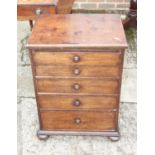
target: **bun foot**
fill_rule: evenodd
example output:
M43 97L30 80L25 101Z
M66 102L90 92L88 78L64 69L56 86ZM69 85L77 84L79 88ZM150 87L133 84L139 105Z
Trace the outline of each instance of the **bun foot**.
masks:
M116 142L120 140L120 137L118 136L116 137L109 137L107 138L113 142Z
M37 133L37 136L39 140L47 140L49 137L49 135L41 134Z

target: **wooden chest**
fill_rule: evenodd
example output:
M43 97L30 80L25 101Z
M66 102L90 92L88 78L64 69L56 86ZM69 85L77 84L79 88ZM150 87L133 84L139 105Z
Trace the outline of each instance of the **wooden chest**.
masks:
M46 15L55 14L56 12L56 8L57 0L18 0L17 11L18 20L33 20L39 16L42 15Z
M67 14L71 13L73 2L74 4L74 0L18 0L17 7L17 14L18 20L34 20L40 16L41 15L49 15L58 13L59 14Z
M98 135L110 137L113 140L119 140L119 135L118 122L120 93L122 73L123 64L124 50L127 46L127 44L123 28L119 15L103 14L105 15L87 15L73 14L71 15L63 15L47 16L38 20L34 28L30 37L29 36L27 47L29 48L36 96L40 126L38 133L38 137L41 139L45 139L50 135L60 134L71 135Z

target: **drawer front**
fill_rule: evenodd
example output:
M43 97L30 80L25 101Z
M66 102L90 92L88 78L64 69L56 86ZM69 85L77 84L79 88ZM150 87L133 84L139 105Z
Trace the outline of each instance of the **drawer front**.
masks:
M115 130L116 126L116 112L97 112L89 111L85 112L69 111L71 112L65 111L51 111L45 112L45 111L40 113L41 117L42 124L41 126L42 130L61 130L84 131L94 131Z
M102 66L83 66L79 65L59 66L54 65L56 66L36 66L35 68L36 76L46 76L59 77L63 76L64 77L114 77L119 78L120 76L120 68L117 66L106 67Z
M118 80L100 79L95 80L77 79L38 79L36 80L37 86L37 91L39 92L50 93L92 93L97 94L95 93L108 94L115 94L119 93L118 91L119 86L119 82Z
M121 52L33 52L32 55L33 60L35 65L56 65L54 64L61 65L71 65L75 64L82 65L101 65L112 66L119 65L121 62Z
M18 5L20 6L17 6L17 13L18 19L28 20L33 19L39 16L40 15L56 14L55 13L55 8L54 6L50 6L46 5L47 6L39 5L25 5L27 6L23 5L25 6Z
M42 108L54 110L56 109L67 110L85 109L116 109L118 106L118 97L114 96L91 96L71 95L66 96L64 95L58 95L60 96L52 95L38 95L38 98L39 108L43 109Z

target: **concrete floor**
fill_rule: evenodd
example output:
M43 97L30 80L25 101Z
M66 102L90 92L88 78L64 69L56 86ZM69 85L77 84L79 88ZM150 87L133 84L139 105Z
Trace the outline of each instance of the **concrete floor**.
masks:
M136 155L136 92L136 73L137 69L136 62L136 31L134 30L127 31L127 36L129 45L129 49L126 50L125 57L123 73L122 88L121 94L120 119L120 123L121 139L119 142L113 143L106 138L95 136L52 136L46 141L42 141L38 140L36 136L36 132L38 128L38 120L36 106L36 101L35 101L33 85L31 71L30 63L28 55L28 52L25 48L26 41L30 32L28 22L18 22L18 85L18 155Z

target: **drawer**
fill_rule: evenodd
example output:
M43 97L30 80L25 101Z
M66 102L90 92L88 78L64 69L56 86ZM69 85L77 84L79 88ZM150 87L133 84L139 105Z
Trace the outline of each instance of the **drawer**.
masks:
M106 66L87 66L79 65L59 66L53 65L55 66L47 66L41 65L43 66L38 65L40 66L36 66L35 69L36 76L46 76L59 77L63 76L64 77L114 77L119 78L120 76L120 67L116 66L104 67Z
M33 19L39 16L40 15L41 15L55 14L55 7L51 5L18 5L17 8L17 13L18 19L23 20L28 20Z
M117 80L104 79L91 80L93 79L86 80L88 79L37 79L36 82L37 86L37 90L38 92L51 93L90 93L111 94L115 94L119 93L118 91L119 85L119 81Z
M67 95L69 96L61 95L38 95L38 98L39 108L50 109L54 110L55 109L67 110L86 109L116 109L118 106L118 97L116 96L92 96L86 95L88 96L74 95Z
M40 113L41 119L41 126L42 130L59 130L83 131L90 131L115 130L116 126L116 112L99 112L89 111L85 112L69 111L45 111Z
M119 65L121 62L121 52L42 52L36 51L38 52L32 52L32 57L35 65L71 65L75 64L82 65L99 65L112 66Z

